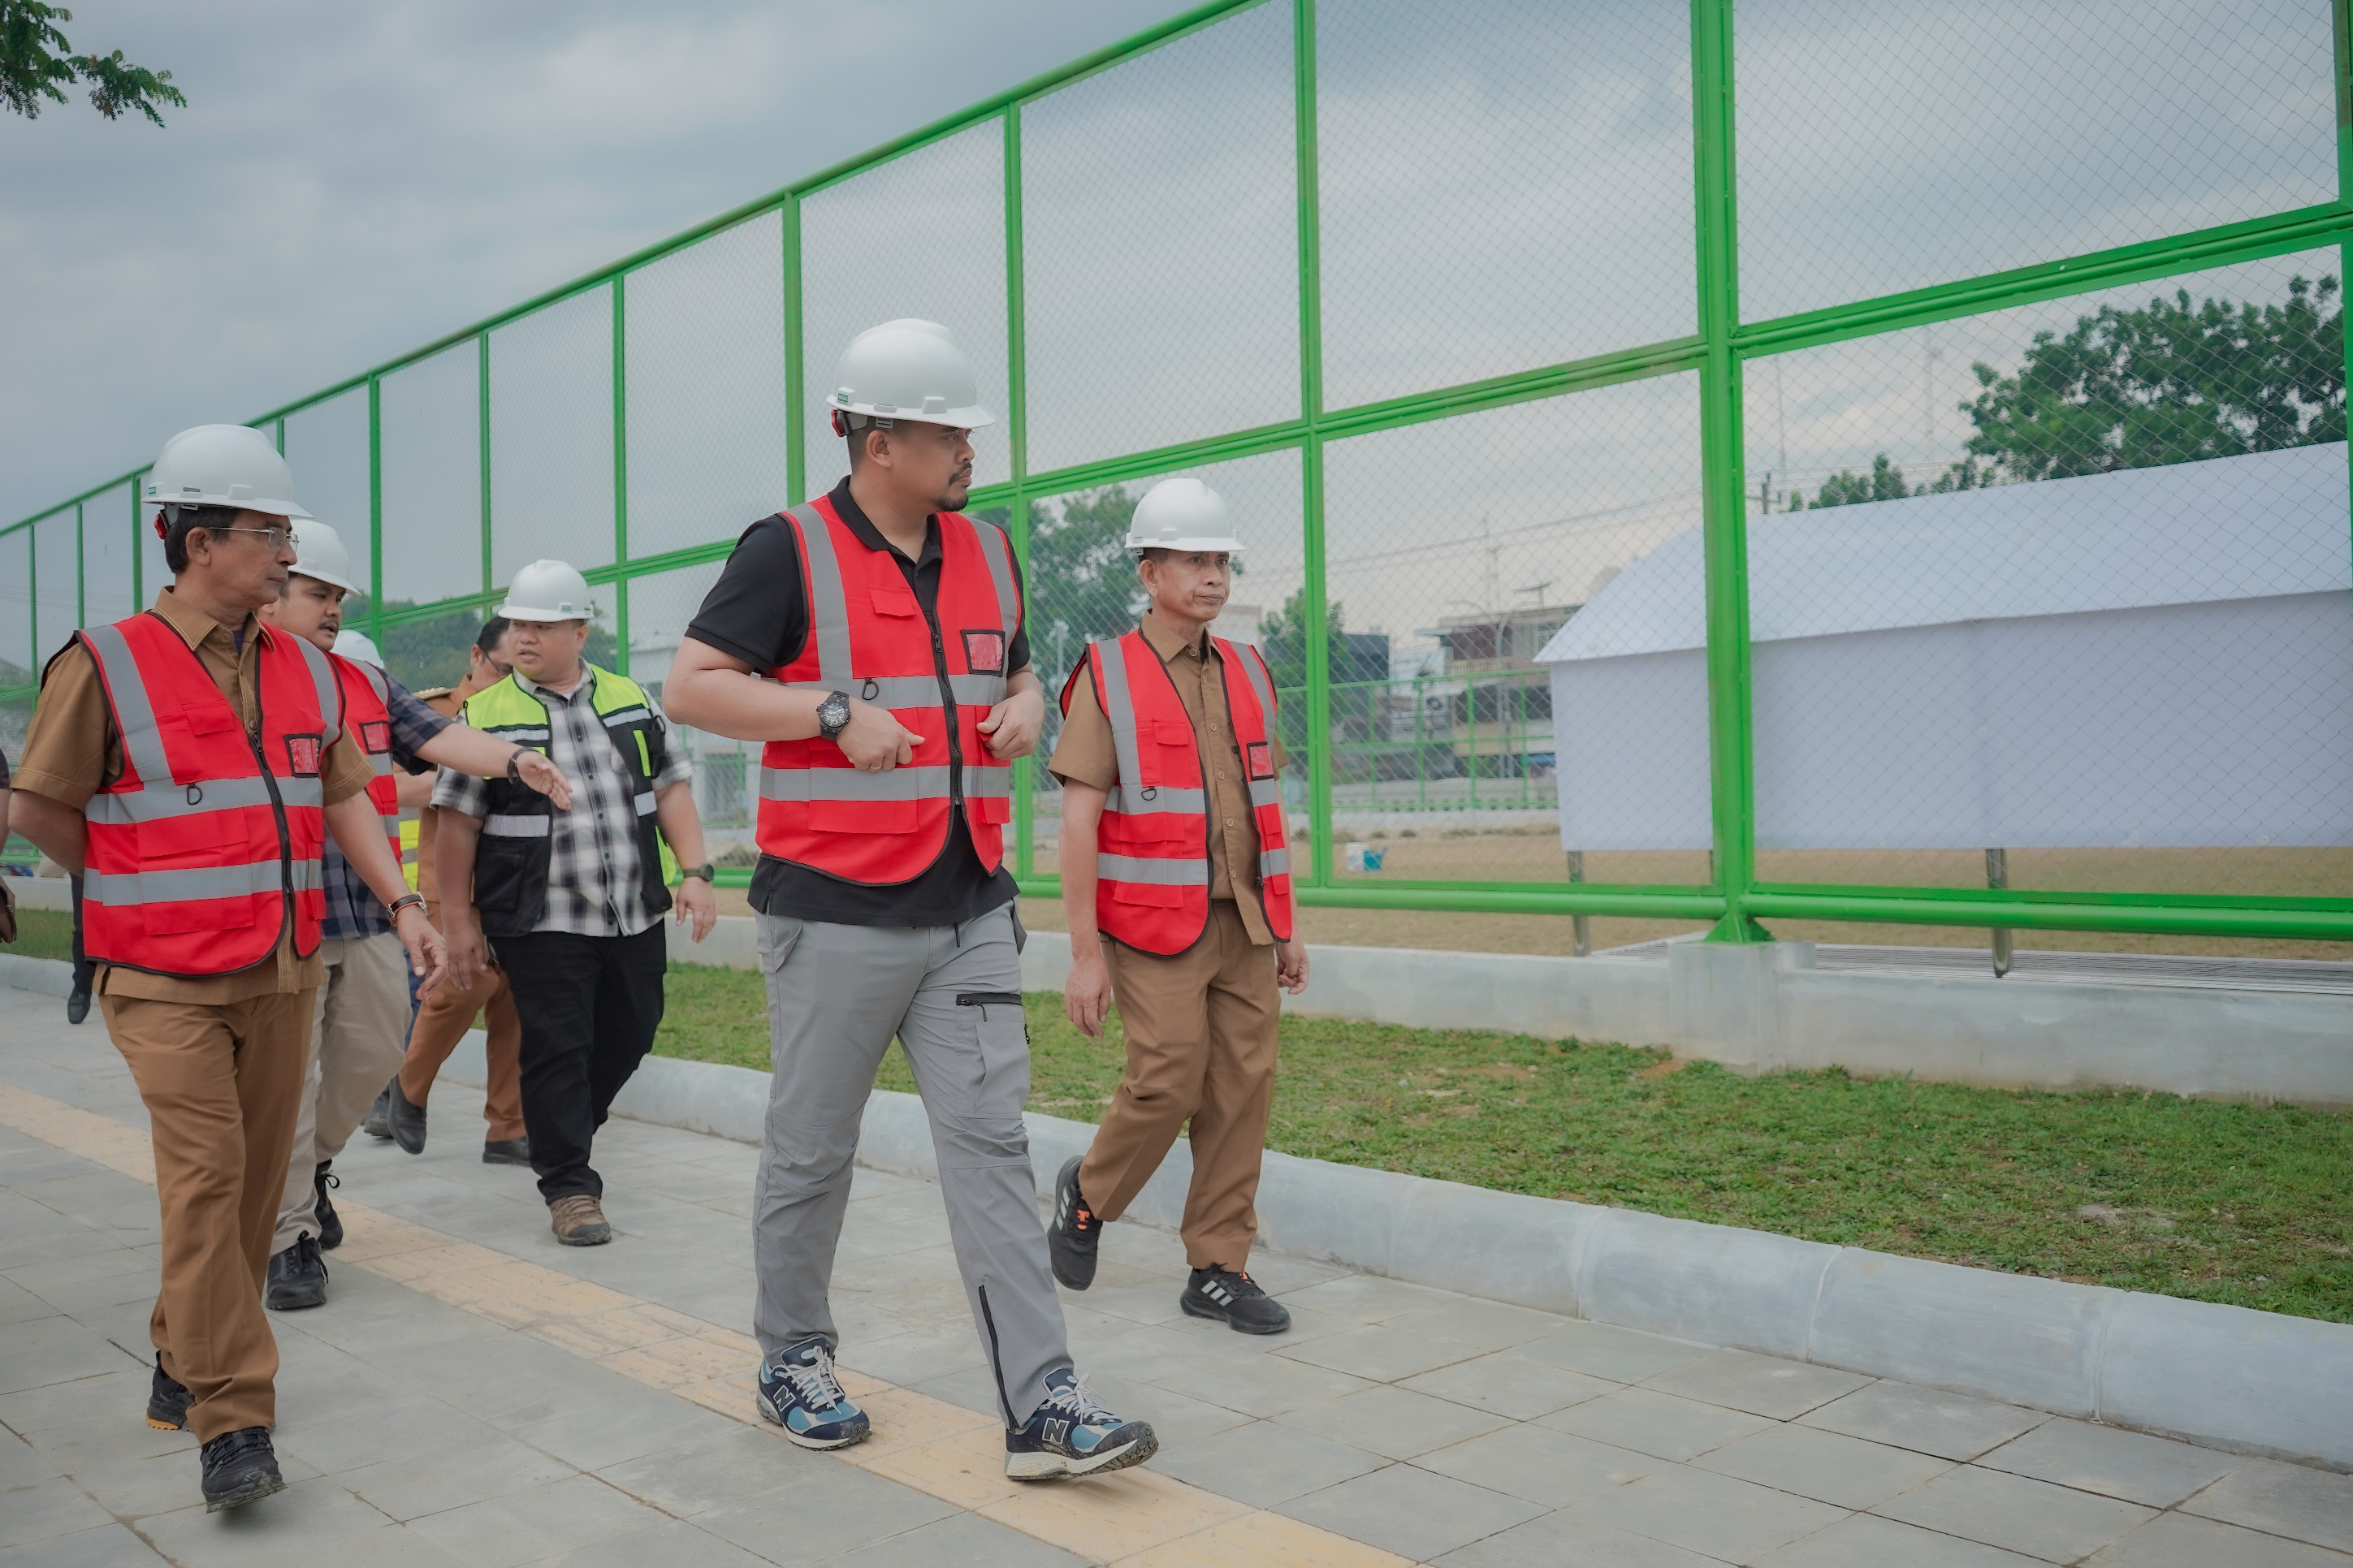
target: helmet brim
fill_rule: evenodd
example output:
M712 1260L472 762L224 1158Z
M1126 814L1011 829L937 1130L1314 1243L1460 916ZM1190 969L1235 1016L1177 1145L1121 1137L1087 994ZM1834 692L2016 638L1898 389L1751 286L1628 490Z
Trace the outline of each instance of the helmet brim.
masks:
M949 428L975 429L989 426L998 423L996 416L985 407L977 405L945 411L937 415L913 415L902 410L881 410L870 404L829 402L827 406L839 412L872 418L889 419L897 422L932 424Z
M1155 549L1169 550L1182 552L1208 552L1240 555L1246 548L1240 541L1228 537L1185 537L1171 541L1130 541L1128 548L1136 552Z
M348 594L357 594L362 592L357 585L344 578L327 572L307 567L299 563L290 570L290 575L305 576L342 589Z

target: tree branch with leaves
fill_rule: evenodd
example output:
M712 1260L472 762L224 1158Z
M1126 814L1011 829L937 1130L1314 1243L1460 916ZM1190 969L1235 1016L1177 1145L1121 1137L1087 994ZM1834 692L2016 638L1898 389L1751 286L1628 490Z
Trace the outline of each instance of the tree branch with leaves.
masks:
M0 102L27 119L37 119L46 100L67 103L67 89L79 83L88 85L90 104L111 121L134 110L158 127L164 125L158 105L186 106L185 97L172 85L170 70L155 71L130 63L119 48L107 55L75 54L58 24L73 20L70 10L37 0L0 0Z

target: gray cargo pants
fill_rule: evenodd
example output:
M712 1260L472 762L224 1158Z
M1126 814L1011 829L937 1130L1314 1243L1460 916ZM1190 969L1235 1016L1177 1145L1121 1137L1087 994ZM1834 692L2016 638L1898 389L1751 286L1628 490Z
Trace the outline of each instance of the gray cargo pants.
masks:
M754 1205L754 1331L765 1357L816 1333L839 1343L828 1294L837 1244L850 1192L852 1158L880 1061L894 1035L901 1040L930 1121L955 1253L1008 1426L1018 1427L1044 1399L1047 1374L1071 1364L1060 1306L1055 1293L1021 1112L1030 1078L1013 910L1009 904L959 927L864 927L759 915L757 928L767 995L774 1074Z

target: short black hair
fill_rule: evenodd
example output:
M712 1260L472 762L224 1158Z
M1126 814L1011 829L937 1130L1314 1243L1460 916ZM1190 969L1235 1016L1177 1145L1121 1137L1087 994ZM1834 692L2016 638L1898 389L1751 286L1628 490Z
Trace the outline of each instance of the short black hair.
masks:
M473 644L474 647L488 655L493 653L503 640L511 627L511 621L505 616L492 615L483 624Z
M157 521L162 532L167 568L175 574L185 571L189 563L185 536L194 528L219 531L234 525L239 509L221 506L180 505L159 510Z

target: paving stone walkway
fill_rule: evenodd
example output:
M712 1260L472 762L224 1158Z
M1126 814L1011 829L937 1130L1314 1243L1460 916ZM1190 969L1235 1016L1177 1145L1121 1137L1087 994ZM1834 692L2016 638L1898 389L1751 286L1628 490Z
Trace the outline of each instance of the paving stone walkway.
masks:
M754 1151L725 1141L617 1120L598 1140L617 1242L583 1251L555 1246L526 1172L479 1163L479 1096L453 1083L436 1092L433 1143L417 1159L362 1137L338 1163L350 1239L333 1255L330 1305L278 1318L283 1495L224 1516L202 1511L192 1438L144 1427L145 1323L159 1255L143 1110L98 1022L69 1029L55 999L0 990L0 1564L399 1565L848 1563L928 1568L1091 1563L1352 1568L1437 1561L1455 1568L1685 1568L1724 1563L1788 1568L1972 1568L2080 1561L2115 1568L2353 1568L2353 1479L1768 1357L1656 1338L1273 1256L1255 1269L1295 1314L1290 1335L1258 1341L1177 1313L1182 1258L1171 1236L1113 1225L1097 1288L1066 1299L1080 1363L1113 1408L1155 1421L1166 1446L1152 1467L1092 1481L1021 1489L1003 1480L986 1373L957 1284L937 1194L921 1181L860 1170L837 1277L844 1360L878 1436L837 1458L801 1453L751 1418L747 1215Z

